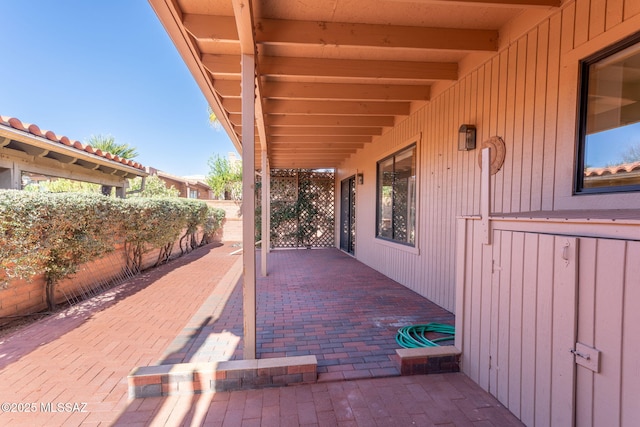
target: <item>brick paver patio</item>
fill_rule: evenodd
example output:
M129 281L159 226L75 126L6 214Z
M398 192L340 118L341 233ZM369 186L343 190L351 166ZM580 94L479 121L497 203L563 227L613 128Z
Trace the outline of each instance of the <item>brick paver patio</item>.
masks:
M0 403L7 403L0 412L0 425L361 425L519 425L515 418L462 374L407 377L371 378L398 374L390 358L397 346L394 340L395 329L406 324L432 321L453 322L452 315L335 249L273 252L269 258L269 276L258 280L258 352L260 358L313 354L318 358L319 384L282 388L130 400L127 396L127 376L133 367L189 361L238 359L242 357L241 265L241 257L229 254L238 248L228 244L218 247L207 246L151 271L104 294L0 339ZM360 380L333 382L354 377Z

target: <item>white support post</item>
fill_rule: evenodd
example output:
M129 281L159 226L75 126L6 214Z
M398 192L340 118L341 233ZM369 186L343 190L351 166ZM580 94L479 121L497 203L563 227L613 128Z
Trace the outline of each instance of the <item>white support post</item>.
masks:
M242 77L241 85L242 107L242 158L243 200L242 204L243 216L243 295L244 339L243 356L244 360L256 359L256 293L255 206L255 116L254 102L255 96L255 59L253 55L243 54L241 59Z
M267 157L267 169L269 172L266 177L266 182L267 190L268 199L267 197L268 202L266 206L267 210L267 229L270 231L271 222L270 223L271 211L270 188L271 188L270 171L270 163ZM270 253L270 232L268 233L262 237L266 237L265 242L266 251Z
M270 195L268 191L268 182L270 174L267 157L267 151L262 149L261 154L262 183L261 190L261 227L262 231L261 244L261 272L263 277L267 277L267 255L269 242L268 237L270 234L268 223L268 216L269 212L267 207L270 203Z
M466 233L467 221L465 218L457 218L457 225L456 258L456 300L455 333L454 344L457 349L464 353L463 341L464 333L464 324L465 314L464 310L465 294L465 273L466 269L467 237Z
M482 156L481 160L482 164L481 177L481 223L483 234L483 242L486 246L491 244L491 233L490 226L491 226L489 218L490 212L491 197L490 178L491 175L490 170L490 147L482 149Z

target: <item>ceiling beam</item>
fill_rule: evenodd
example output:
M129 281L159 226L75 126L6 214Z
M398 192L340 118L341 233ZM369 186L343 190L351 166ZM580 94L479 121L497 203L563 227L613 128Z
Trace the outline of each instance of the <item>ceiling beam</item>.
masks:
M419 27L347 23L279 20L271 19L261 19L256 24L256 42L262 44L310 44L324 46L350 46L384 48L439 49L465 51L498 51L498 31L473 29Z
M336 168L340 165L341 161L302 161L294 159L291 160L287 159L283 159L273 163L272 168L275 169L325 169Z
M254 23L251 4L250 0L232 0L235 18L242 54L253 56L255 67L253 71L254 87L254 109L255 123L257 127L261 148L263 151L267 151L267 139L264 122L263 103L263 99L261 93L261 83L255 72L258 68L258 58L255 38L254 37Z
M354 153L358 150L354 148L334 148L330 150L319 148L305 148L297 146L295 147L273 147L273 145L270 149L273 154L282 154L287 153L305 155L321 154L332 153L336 154L345 155Z
M418 3L422 4L429 3L434 3L457 4L468 6L472 5L485 6L505 7L512 8L515 6L528 6L551 7L559 7L561 4L561 0L387 0L390 1L394 1Z
M235 55L202 54L202 64L214 77L219 76L233 76L239 79L241 71L240 57Z
M242 149L241 143L231 129L231 125L228 121L220 104L220 99L215 90L210 71L205 68L201 60L201 54L192 35L182 26L183 14L179 6L176 1L156 0L149 0L150 4L167 31L169 36L173 42L206 99L208 103L218 118L220 123L229 136L234 146L241 155Z
M226 80L220 80L216 82L215 89L218 94L223 97L230 97L241 98L241 86L239 80L232 80L228 79Z
M328 148L340 146L350 146L361 148L372 141L370 136L355 135L351 136L343 135L339 136L311 135L310 136L302 135L295 136L289 135L274 135L268 140L272 144L302 144L312 146L315 144L320 144L320 145Z
M308 127L304 126L290 127L275 127L269 126L267 129L269 135L326 135L347 136L360 135L364 136L369 135L382 135L382 128L378 127Z
M337 101L333 102L302 100L277 100L269 99L265 101L265 107L267 114L302 114L341 115L380 115L382 116L409 115L410 111L410 102L379 102Z
M392 116L347 116L325 115L299 115L277 114L268 114L266 120L266 126L335 126L375 126L392 127L395 123L395 118Z
M233 113L242 114L242 104L241 99L235 98L224 98L222 101L222 107L229 113Z
M184 14L182 18L183 25L188 32L197 39L203 39L212 40L218 42L225 42L239 44L240 40L236 25L236 21L235 17L192 14Z
M427 85L397 85L363 84L319 83L297 82L263 82L263 95L267 98L329 99L360 100L383 100L406 101L429 101L431 87Z
M261 56L260 61L260 75L267 76L324 77L347 78L406 79L416 81L447 80L458 80L458 63L440 62L426 62L404 61L334 59Z
M298 154L274 154L273 157L276 160L274 161L291 159L292 160L303 161L307 160L308 162L329 161L341 162L344 159L350 156L352 154L328 155L311 155L307 157L301 156Z
M271 136L270 143L276 144L280 143L305 144L314 144L318 143L328 147L334 146L331 144L352 144L362 146L366 143L370 143L372 139L371 136L359 136L361 135L349 136L313 135L307 136L285 136Z

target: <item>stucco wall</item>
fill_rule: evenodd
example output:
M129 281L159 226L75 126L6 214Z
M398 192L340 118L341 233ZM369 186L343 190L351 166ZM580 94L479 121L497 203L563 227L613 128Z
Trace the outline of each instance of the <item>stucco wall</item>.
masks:
M225 220L223 224L221 239L224 242L242 242L242 205L241 201L227 200L207 200L206 203L212 207L222 209L225 211Z

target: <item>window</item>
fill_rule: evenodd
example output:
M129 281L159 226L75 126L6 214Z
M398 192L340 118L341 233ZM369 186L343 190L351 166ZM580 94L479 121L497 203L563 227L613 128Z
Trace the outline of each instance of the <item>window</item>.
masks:
M640 33L581 62L581 83L580 120L578 132L578 155L575 193L592 193L640 190Z
M194 199L198 199L198 190L190 189L189 190L189 198Z
M377 224L376 237L397 242L415 247L416 211L416 146L415 144L382 160L377 163Z

